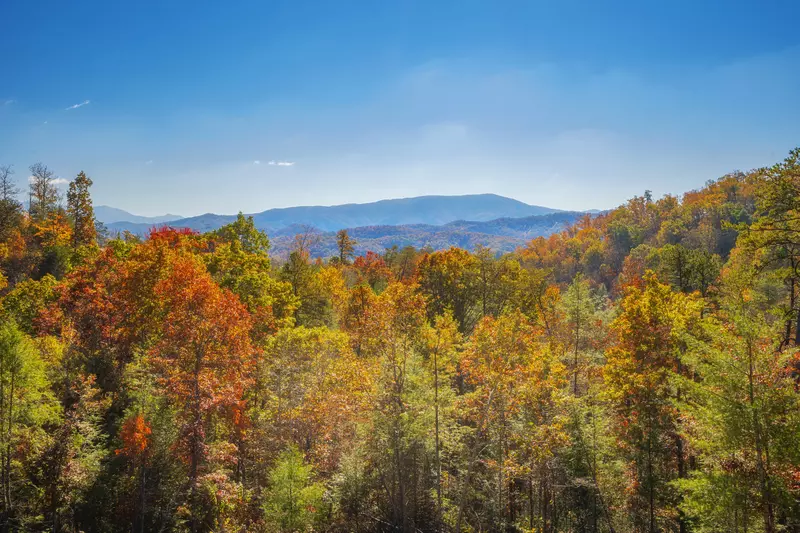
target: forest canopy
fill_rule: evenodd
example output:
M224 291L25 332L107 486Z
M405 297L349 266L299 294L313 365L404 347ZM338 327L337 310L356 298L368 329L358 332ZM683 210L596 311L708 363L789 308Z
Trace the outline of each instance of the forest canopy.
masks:
M0 531L104 532L153 531L230 532L757 532L800 531L800 148L774 166L726 175L680 197L643 194L608 212L585 216L567 228L502 256L490 250L392 248L355 255L355 239L342 229L336 236L337 251L327 259L311 259L312 234L297 235L284 262L270 257L270 239L245 216L209 234L163 226L142 239L132 234L111 235L94 219L90 177L80 172L62 196L53 171L40 162L30 166L29 205L22 206L12 168L0 166Z

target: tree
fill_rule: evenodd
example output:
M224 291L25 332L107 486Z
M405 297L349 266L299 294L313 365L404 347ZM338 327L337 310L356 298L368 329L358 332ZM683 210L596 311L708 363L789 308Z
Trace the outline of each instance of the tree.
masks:
M270 247L269 237L264 232L256 228L253 217L251 216L246 216L239 212L235 221L229 224L225 225L211 233L213 237L227 243L237 243L244 252L266 258Z
M304 463L303 456L296 447L290 447L281 454L270 475L270 486L264 505L264 510L267 521L283 533L291 533L309 531L317 518L322 512L322 499L325 488L320 484L312 481L312 467Z
M285 281L276 280L271 274L271 262L268 252L270 244L267 235L256 228L252 217L246 217L240 213L235 221L207 235L210 253L204 254L203 258L209 271L220 286L229 290L236 294L252 316L254 321L253 340L257 342L278 328L293 325L295 313L300 303L290 284Z
M336 235L336 241L339 255L338 256L340 264L344 265L348 264L349 260L354 256L354 246L358 243L352 239L351 239L346 229L340 229Z
M489 315L496 316L502 313L510 302L521 275L521 268L519 262L507 257L497 259L490 249L483 247L478 247L473 255L477 258L476 289L482 318Z
M56 179L53 172L45 165L41 163L36 163L30 166L30 199L29 212L32 220L36 223L40 223L47 219L58 207L60 200L60 193L57 187Z
M688 395L682 406L686 413L685 426L692 448L698 451L699 468L679 484L686 495L682 508L697 525L698 531L745 530L760 519L764 532L771 533L781 530L781 524L797 524L800 517L794 498L800 466L800 451L796 445L800 430L800 401L795 380L788 371L796 354L779 350L781 324L770 316L767 295L756 287L758 272L751 259L735 251L723 281L720 313L706 325L706 335L691 344L690 363L699 380L684 382Z
M56 405L45 374L45 368L40 354L30 339L17 329L12 321L6 321L0 328L0 491L0 532L22 530L27 518L18 512L20 506L25 506L25 500L33 497L35 490L26 475L25 468L31 468L33 460L48 440L45 424L55 421L57 414Z
M13 320L22 331L30 335L34 334L37 329L37 322L47 307L57 299L55 288L57 281L53 276L46 275L39 280L27 280L17 284L6 296L3 303L6 320Z
M253 436L262 442L256 443L262 456L262 464L271 461L276 447L281 448L287 445L297 445L324 472L328 473L334 470L342 452L354 440L354 420L363 410L371 380L363 363L358 360L353 352L346 334L321 327L311 328L301 327L281 329L264 343L264 357L260 360L253 395Z
M366 282L375 292L380 292L385 288L392 278L392 273L381 256L374 252L369 251L364 255L358 256L353 263L353 268L358 274L358 283L362 283Z
M138 514L139 530L143 532L145 525L145 508L146 466L151 445L151 438L152 430L142 414L137 414L127 418L123 423L120 433L121 447L115 451L116 455L121 455L129 459L138 472L139 484L139 491Z
M55 532L76 530L78 519L76 515L81 505L87 501L88 493L100 473L102 461L107 453L106 438L101 429L101 417L107 405L103 400L91 376L74 376L67 379L61 400L64 408L60 424L51 429L53 438L40 458L36 473L41 475L41 479L36 479L43 487L47 504L45 515L50 529Z
M294 313L295 323L299 325L313 326L328 325L331 319L330 301L325 296L325 292L321 286L317 274L318 265L312 265L310 259L310 248L318 238L318 234L310 229L301 234L297 235L288 259L281 269L280 275L283 280L291 283L293 295L297 298L299 304L295 309Z
M424 330L425 352L428 358L428 364L432 366L434 394L434 432L437 504L437 519L439 523L443 523L443 499L441 450L442 446L442 432L443 404L452 404L452 398L447 398L446 391L452 392L447 382L452 378L456 371L455 364L457 360L456 350L462 339L456 323L450 315L435 317L433 326L429 326Z
M86 245L96 244L97 234L93 209L92 202L89 190L93 183L91 179L82 171L81 171L74 180L70 182L67 194L67 213L71 220L73 226L72 235L72 244L74 248Z
M753 250L759 250L759 260L763 268L769 267L779 269L785 280L788 301L784 304L785 328L782 343L782 349L792 345L800 345L800 148L795 148L784 161L773 166L759 171L755 220L746 230L742 244Z
M254 353L249 341L250 317L245 308L232 293L218 287L197 258L186 256L175 260L165 277L154 286L154 293L164 310L163 332L159 342L150 350L153 366L160 376L166 392L178 410L184 454L189 466L189 480L192 531L197 531L199 513L197 496L198 480L205 461L207 450L206 434L213 414L234 406L242 399L252 380Z
M478 507L486 509L483 524L471 524L477 530L495 524L507 528L514 527L519 517L519 492L527 484L531 495L536 484L540 487L539 518L535 518L534 501L528 505L528 524L537 524L545 532L552 531L550 459L562 445L565 437L556 424L560 409L560 391L565 385L564 368L547 345L537 341L542 330L533 325L527 317L517 310L495 318L487 317L479 322L459 363L469 391L460 398L460 412L469 422L470 434L465 447L459 477L460 492L455 524L455 531L462 531L467 509Z
M585 356L585 352L589 346L589 342L596 327L595 319L596 305L588 281L580 274L575 277L564 296L563 303L565 310L565 319L569 332L567 346L570 346L571 355L572 393L577 396L588 388L588 378L586 380L587 384L579 388L579 382L581 370L585 370L586 362L581 360Z
M479 297L476 286L478 260L465 250L457 248L425 254L419 262L418 269L420 291L430 300L428 308L431 318L449 311L457 322L462 333L469 333L474 326L479 315L478 303Z
M0 166L0 243L6 242L9 238L13 230L21 225L22 221L22 206L17 197L20 191L13 181L14 170L9 166Z
M676 496L667 482L687 475L683 438L678 433L677 414L671 405L681 398L681 389L674 386L673 374L683 375L685 363L682 359L684 349L682 338L699 318L702 303L692 297L673 292L669 286L659 283L653 272L647 272L641 288L632 284L620 304L620 313L610 326L616 338L606 352L607 363L604 369L605 393L616 417L616 429L623 456L629 465L629 507L633 527L639 531L655 532L676 523L683 530L686 522L680 517L671 517L664 510L672 505Z

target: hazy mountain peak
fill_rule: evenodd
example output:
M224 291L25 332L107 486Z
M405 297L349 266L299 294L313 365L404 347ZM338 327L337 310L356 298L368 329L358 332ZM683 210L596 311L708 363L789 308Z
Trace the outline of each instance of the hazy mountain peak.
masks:
M184 218L179 215L167 214L159 216L155 216L151 217L136 215L121 209L104 205L94 206L95 219L107 225L120 222L125 222L137 224L157 224L170 222Z

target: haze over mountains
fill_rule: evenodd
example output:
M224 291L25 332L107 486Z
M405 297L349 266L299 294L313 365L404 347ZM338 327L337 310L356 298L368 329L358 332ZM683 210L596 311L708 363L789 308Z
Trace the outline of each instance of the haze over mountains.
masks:
M385 200L363 204L349 204L333 206L307 206L271 209L252 215L256 226L270 235L273 245L273 253L279 256L285 255L295 234L313 229L320 234L312 254L324 257L332 254L335 247L335 232L346 228L358 242L356 252L371 250L379 251L392 246L430 247L436 249L457 246L472 249L481 244L500 252L511 251L531 238L552 233L575 221L583 213L566 211L528 204L517 200L493 194L457 196L430 196ZM153 226L167 223L171 226L188 228L201 232L212 231L235 220L236 215L207 214L185 218L172 215L157 217L140 217L115 208L98 206L95 217L113 232L129 231L142 236Z

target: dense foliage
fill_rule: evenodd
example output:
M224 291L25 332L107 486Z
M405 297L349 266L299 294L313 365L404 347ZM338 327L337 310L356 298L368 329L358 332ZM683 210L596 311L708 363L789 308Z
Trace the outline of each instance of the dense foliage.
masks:
M11 169L0 167L0 531L383 532L800 532L800 148L774 167L727 175L685 195L654 200L648 192L607 213L586 217L564 230L500 257L488 249L428 251L397 247L358 255L357 238L340 231L329 260L311 260L314 234L299 234L281 265L269 257L270 241L247 216L208 234L163 228L142 239L130 234L111 237L94 221L88 176L81 172L69 186L65 206L52 172L41 163L31 167L29 210L19 203Z

